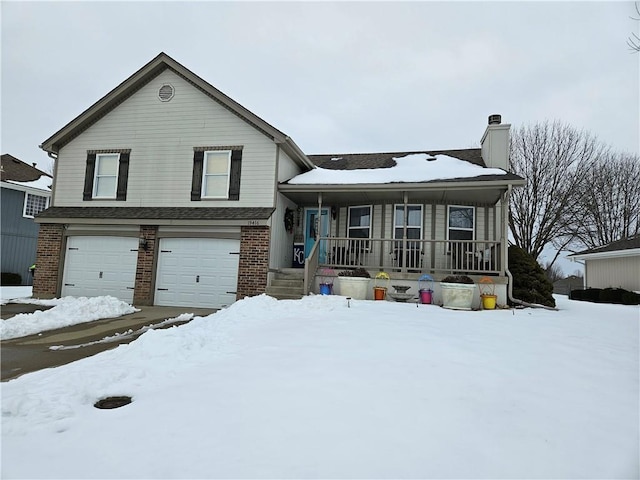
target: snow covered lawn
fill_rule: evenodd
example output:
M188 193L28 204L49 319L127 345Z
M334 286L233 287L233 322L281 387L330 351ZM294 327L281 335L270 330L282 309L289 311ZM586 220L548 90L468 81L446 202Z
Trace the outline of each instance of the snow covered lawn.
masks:
M638 307L577 303L558 296L559 312L539 310L456 312L434 306L351 300L336 296L311 296L298 301L277 301L264 295L237 302L229 308L177 328L149 331L132 343L62 367L25 375L2 385L2 478L634 478L638 478L639 424ZM131 395L134 402L116 410L97 410L93 402L110 395Z

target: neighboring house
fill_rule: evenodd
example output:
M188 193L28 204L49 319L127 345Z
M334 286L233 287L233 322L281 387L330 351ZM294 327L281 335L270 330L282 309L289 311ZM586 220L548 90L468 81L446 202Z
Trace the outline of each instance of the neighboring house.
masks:
M373 154L305 155L290 138L213 87L163 52L42 144L41 148L57 159L52 206L37 218L41 226L34 294L40 296L109 294L139 304L221 307L247 295L263 294L276 274L294 263L294 244L305 249L305 291L314 291L319 267L345 268L360 265L374 271L386 269L396 278L415 283L421 273L493 275L504 304L506 300L507 193L525 180L508 172L509 125L501 125L499 116L492 116L479 149Z
M21 285L32 285L32 275L29 269L36 261L36 250L39 226L34 221L34 216L47 208L51 195L50 187L52 182L52 177L46 173L8 154L2 154L1 162L1 272L18 273L22 280Z
M604 246L568 255L569 260L579 261L584 264L584 287L589 288L621 288L631 291L640 292L640 234L635 236L613 242Z
M584 288L583 287L584 278L580 276L572 275L558 280L553 283L553 293L558 294L569 295L571 291L576 290Z

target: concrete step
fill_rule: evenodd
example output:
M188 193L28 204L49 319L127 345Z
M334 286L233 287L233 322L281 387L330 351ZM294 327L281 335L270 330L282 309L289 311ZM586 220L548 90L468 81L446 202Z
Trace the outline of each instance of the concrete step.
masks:
M280 274L288 276L292 276L302 278L304 277L304 268L280 268L276 273L276 275Z
M274 278L271 282L271 287L275 287L298 288L303 288L304 284L303 279L294 279Z

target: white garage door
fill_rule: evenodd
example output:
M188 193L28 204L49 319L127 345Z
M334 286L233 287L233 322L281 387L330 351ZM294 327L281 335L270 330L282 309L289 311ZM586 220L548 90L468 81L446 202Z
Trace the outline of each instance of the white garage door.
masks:
M70 236L67 240L67 246L63 278L62 295L83 296L87 297L109 295L130 303L133 301L138 250L138 239L134 237L88 236Z
M165 238L160 240L160 249L157 267L155 305L219 308L229 305L235 301L236 295L240 244L240 240L226 239L184 238Z

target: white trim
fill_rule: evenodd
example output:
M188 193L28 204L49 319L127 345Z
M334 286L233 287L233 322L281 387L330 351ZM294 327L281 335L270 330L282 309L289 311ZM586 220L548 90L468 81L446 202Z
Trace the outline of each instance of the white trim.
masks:
M619 250L602 252L598 252L585 254L577 254L566 257L570 260L588 260L608 258L629 257L636 256L640 256L640 248L632 248L634 249Z
M35 218L35 215L26 215L27 206L27 202L30 195L34 197L40 197L45 199L45 204L44 209L36 213L36 214L41 212L48 208L50 201L50 195L43 195L27 192L23 192L25 193L23 201L23 210L22 214L23 218L27 218L31 219Z
M208 150L203 152L203 166L201 192L201 199L228 199L229 195L230 173L232 150ZM206 180L207 174L206 174L208 159L208 154L224 154L225 152L227 155L226 186L224 195L209 196L205 195L206 185ZM215 176L222 177L222 174L210 175Z
M96 154L96 158L94 170L94 174L92 194L92 199L115 199L117 196L118 181L119 177L120 157L120 153L115 152L111 153L102 153ZM97 185L99 165L101 157L106 157L108 156L117 156L116 166L115 181L113 192L113 194L100 196L97 195ZM114 175L105 175L102 177L111 177Z

